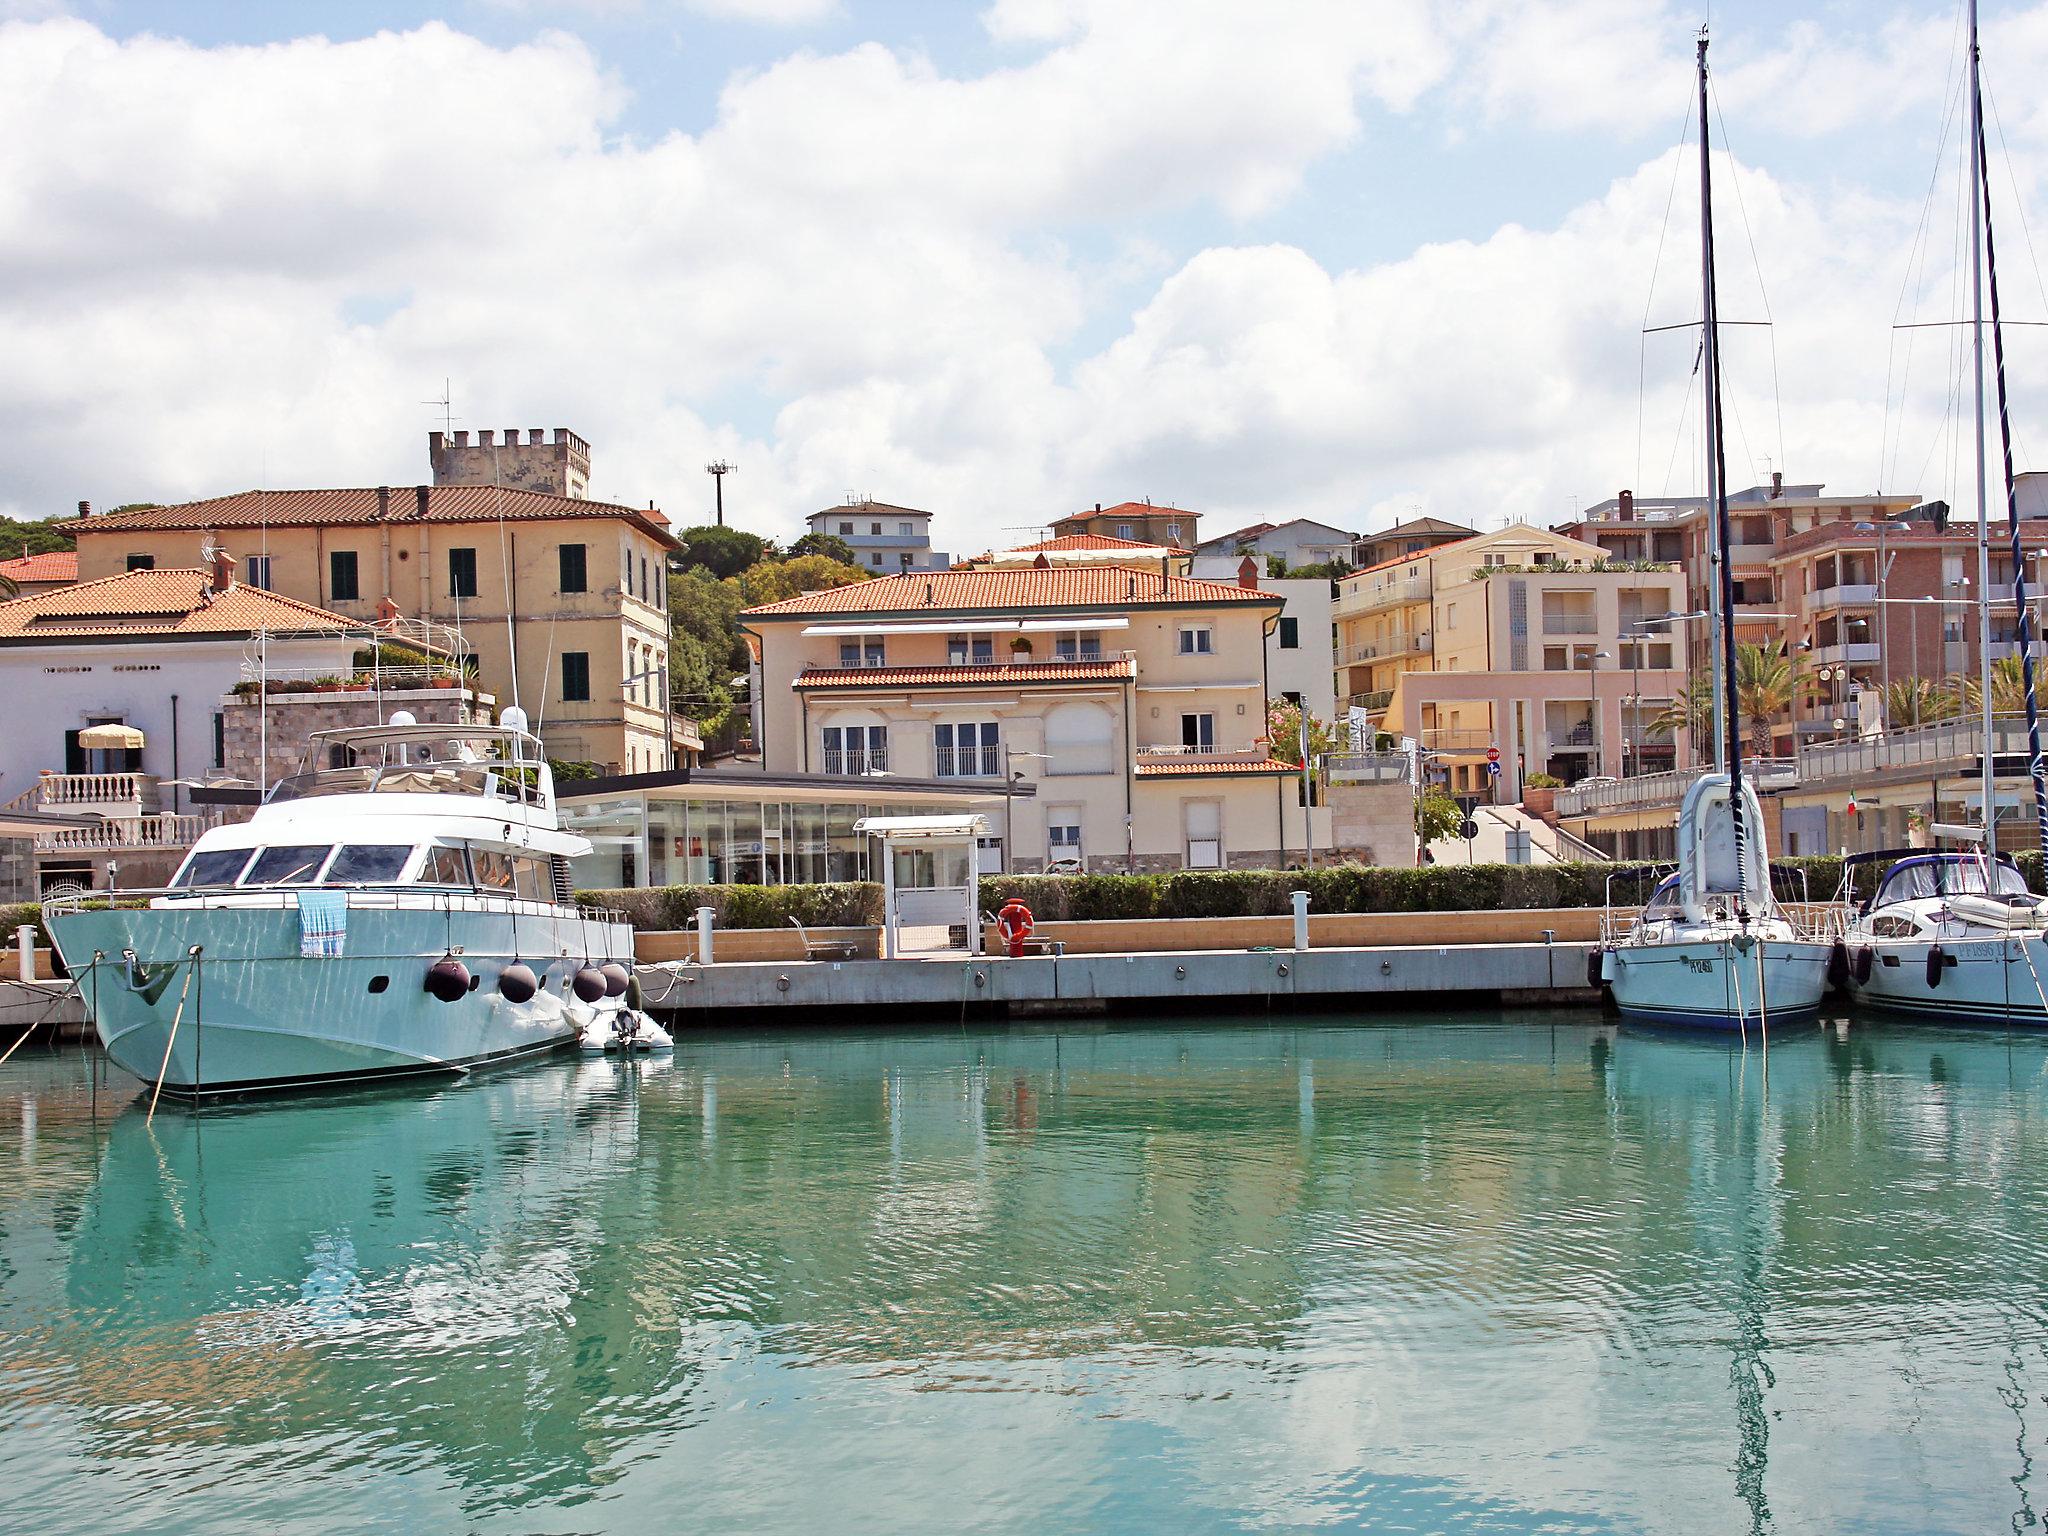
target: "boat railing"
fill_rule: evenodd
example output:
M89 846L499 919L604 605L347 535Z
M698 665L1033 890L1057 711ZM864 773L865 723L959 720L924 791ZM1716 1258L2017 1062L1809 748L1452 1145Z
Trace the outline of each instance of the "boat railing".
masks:
M560 902L487 889L455 890L424 887L340 887L322 884L267 887L125 887L109 890L55 892L42 899L41 910L46 920L85 911L153 907L165 901L185 910L296 910L298 894L305 891L344 892L349 910L398 910L436 913L497 912L540 920L631 923L624 910L580 902Z
M266 804L332 795L368 793L388 794L405 793L449 794L502 800L515 805L545 807L548 803L533 765L504 762L429 761L409 763L362 763L297 774L278 780L267 793Z

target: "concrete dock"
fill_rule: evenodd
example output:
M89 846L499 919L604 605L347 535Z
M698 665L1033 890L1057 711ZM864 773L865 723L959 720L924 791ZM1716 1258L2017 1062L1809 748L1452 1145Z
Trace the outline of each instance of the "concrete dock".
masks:
M1597 1003L1600 993L1586 984L1588 954L1598 945L1578 942L1317 948L1304 950L1215 950L1024 957L945 955L889 960L643 964L637 968L647 1009L669 1025L730 1027L741 1022L740 1011L783 1010L835 1014L958 1016L963 1010L1019 1016L1212 1006L1222 1003L1319 1006L1376 1001L1399 1007L1437 997L1481 998L1528 1006Z

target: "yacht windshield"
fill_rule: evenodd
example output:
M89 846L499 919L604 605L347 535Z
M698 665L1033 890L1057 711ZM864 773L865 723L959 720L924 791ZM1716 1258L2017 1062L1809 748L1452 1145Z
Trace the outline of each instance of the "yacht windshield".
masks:
M397 881L412 852L411 845L344 845L337 854L325 877L328 883L353 884L389 883Z
M1644 911L1645 918L1665 918L1675 916L1679 911L1678 879L1675 874L1666 877L1657 887Z
M194 852L172 883L174 888L184 888L204 886L230 886L234 884L249 861L253 850L242 848Z
M1986 890L1984 861L1972 855L1949 855L1907 859L1895 866L1887 875L1872 906L1958 894L1985 894ZM2026 884L2016 869L2001 863L1996 866L1992 892L1999 895L2027 895Z
M304 884L312 881L332 849L332 845L314 846L282 846L265 849L256 860L243 883L250 885Z

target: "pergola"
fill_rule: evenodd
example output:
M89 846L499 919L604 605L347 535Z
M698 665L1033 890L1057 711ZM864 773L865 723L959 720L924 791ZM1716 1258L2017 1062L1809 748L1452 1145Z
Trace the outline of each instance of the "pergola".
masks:
M977 813L863 817L854 824L855 834L879 837L884 844L883 857L885 917L883 956L889 959L899 958L899 894L895 877L897 850L960 851L966 874L964 886L908 887L900 895L919 897L914 915L949 926L956 913L964 918L969 954L980 952L977 840L989 831L987 819Z

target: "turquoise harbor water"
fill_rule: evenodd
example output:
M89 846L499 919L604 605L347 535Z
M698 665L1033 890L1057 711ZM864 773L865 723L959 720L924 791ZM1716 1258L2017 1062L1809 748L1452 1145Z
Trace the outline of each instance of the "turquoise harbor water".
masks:
M1782 1033L1770 1050L1609 1028L1590 1015L1486 1015L1430 1025L1206 1020L1135 1027L684 1040L673 1063L548 1062L467 1085L144 1118L124 1085L91 1095L79 1052L16 1058L0 1078L0 1529L95 1531L1610 1531L2025 1531L2048 1499L2048 1039L1870 1025Z

